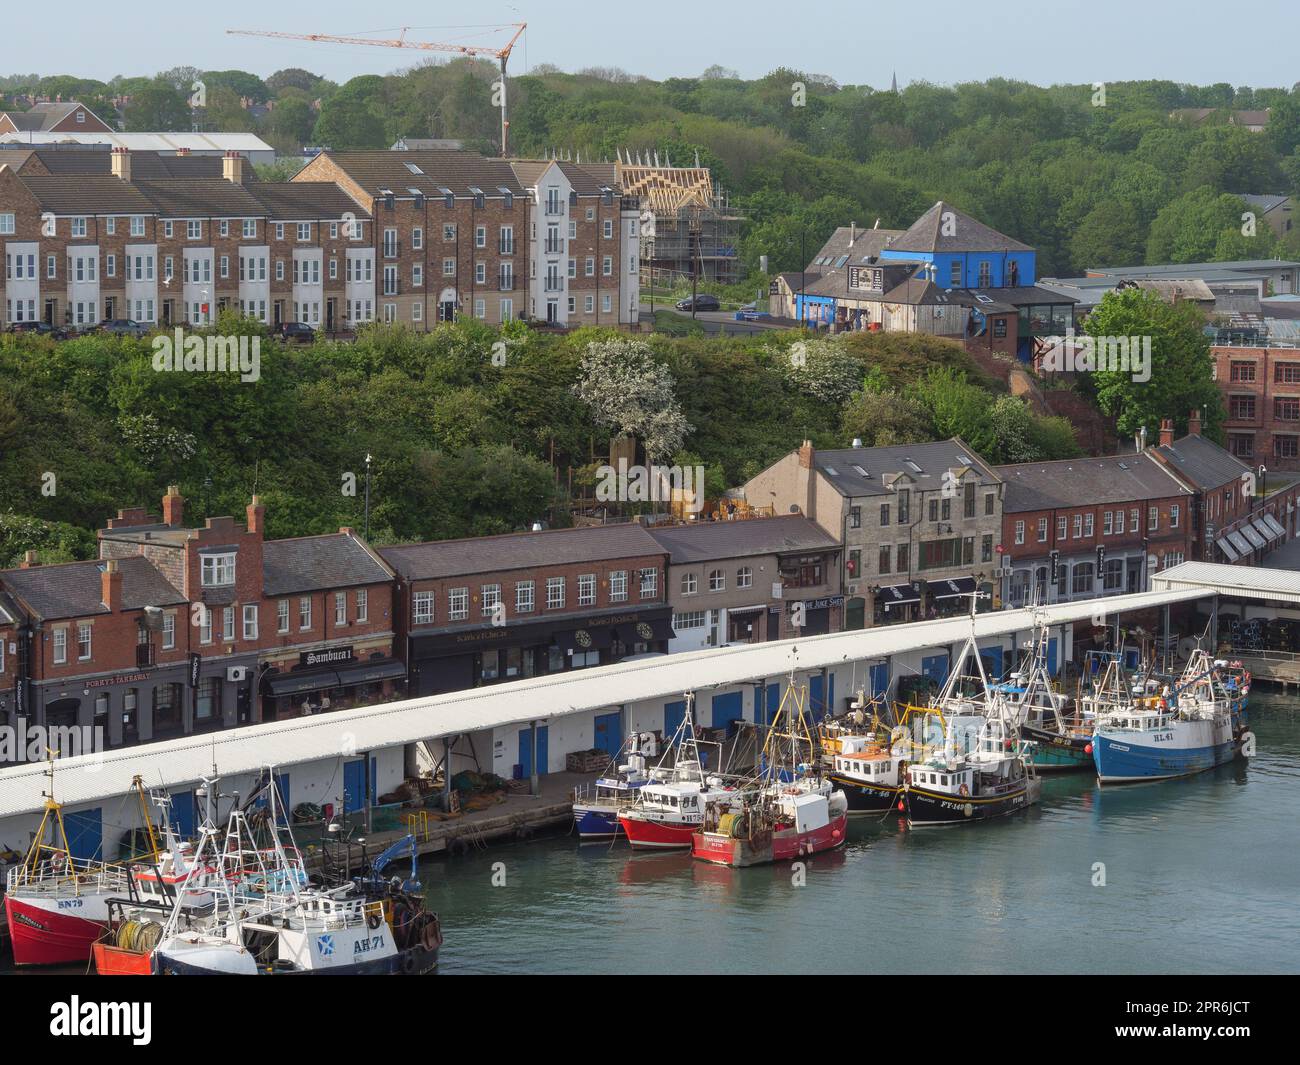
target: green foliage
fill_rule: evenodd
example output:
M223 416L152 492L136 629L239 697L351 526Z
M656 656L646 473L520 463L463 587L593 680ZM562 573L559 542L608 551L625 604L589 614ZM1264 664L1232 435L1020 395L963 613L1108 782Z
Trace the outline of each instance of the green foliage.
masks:
M1224 414L1221 397L1213 376L1213 364L1202 312L1191 302L1168 303L1152 292L1130 289L1107 294L1085 322L1086 333L1095 338L1151 338L1150 381L1134 381L1134 373L1105 368L1092 375L1098 407L1116 418L1118 431L1128 435L1145 426L1153 438L1162 418L1173 417L1178 428L1185 429L1189 412L1203 408L1205 435L1221 440Z

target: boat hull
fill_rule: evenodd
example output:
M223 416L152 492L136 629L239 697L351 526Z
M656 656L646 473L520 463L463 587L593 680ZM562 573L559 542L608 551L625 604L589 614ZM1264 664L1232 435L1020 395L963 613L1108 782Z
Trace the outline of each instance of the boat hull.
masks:
M619 817L619 824L630 845L636 849L688 849L692 847L692 837L699 829L699 823L686 823L625 817Z
M829 779L833 785L844 793L848 804L848 812L850 816L872 813L882 813L896 805L900 788L866 783L836 774L831 774Z
M575 803L573 808L575 829L580 840L607 840L619 836L622 832L617 813L614 808Z
M911 787L904 792L904 804L909 828L968 823L990 819L1015 813L1035 803L1041 790L1041 781L1028 780L1022 788L994 797L987 798L954 796Z
M1037 769L1051 771L1075 771L1092 769L1094 764L1092 754L1087 750L1092 738L1085 736L1064 736L1047 730L1026 725L1021 727L1022 738L1033 742L1033 746L1028 749L1029 759Z
M253 973L260 975L420 975L435 971L438 959L438 950L418 946L386 956L359 962L308 969L282 969L276 968L254 969ZM218 958L180 957L159 951L154 954L154 971L160 975L229 975L236 971L223 965ZM249 974L246 969L238 969L240 973Z
M1093 757L1099 780L1103 783L1127 783L1191 775L1230 762L1238 754L1239 744L1233 737L1230 728L1197 731L1204 733L1199 739L1191 734L1181 738L1175 734L1171 740L1163 741L1134 737L1130 734L1113 736L1100 732L1093 737ZM1167 731L1156 736L1169 736Z
M91 958L92 946L107 925L107 909L103 907L102 920L94 919L100 908L93 905L94 898L60 899L52 897L33 899L11 894L4 898L13 961L18 965L53 965L83 962Z
M737 867L788 861L834 849L846 842L847 813L842 813L819 828L803 832L790 829L772 833L770 839L758 845L715 832L696 832L692 839L692 856L698 859L715 864Z

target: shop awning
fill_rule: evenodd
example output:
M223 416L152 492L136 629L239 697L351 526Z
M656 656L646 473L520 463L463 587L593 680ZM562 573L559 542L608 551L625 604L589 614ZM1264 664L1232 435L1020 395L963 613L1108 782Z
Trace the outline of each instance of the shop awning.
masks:
M1226 536L1217 539L1216 544L1225 556L1231 563L1236 561L1241 557L1239 553Z
M1268 540L1258 532L1251 523L1247 522L1242 525L1237 531L1241 533L1256 549L1262 549L1266 547Z
M910 584L881 587L875 600L887 609L893 607L901 607L908 604L920 602L920 593Z
M1273 532L1275 537L1284 537L1286 534L1286 530L1282 524L1271 514L1264 514L1261 519L1270 529Z
M974 577L964 577L955 579L930 582L929 588L934 599L946 599L964 595L968 595L976 591L977 584Z
M265 676L262 686L266 694L277 697L334 688L340 686L338 673L332 669L315 669L311 670L298 670L281 673L270 673Z
M404 663L388 658L381 658L367 661L336 670L340 685L345 686L379 682L383 680L404 678L407 672Z
M1234 530L1226 534L1228 538L1241 556L1246 556L1252 553L1254 549L1250 542L1238 531Z
M1265 522L1262 516L1251 519L1251 524L1256 532L1263 538L1266 543L1271 543L1277 539L1277 535L1269 525Z

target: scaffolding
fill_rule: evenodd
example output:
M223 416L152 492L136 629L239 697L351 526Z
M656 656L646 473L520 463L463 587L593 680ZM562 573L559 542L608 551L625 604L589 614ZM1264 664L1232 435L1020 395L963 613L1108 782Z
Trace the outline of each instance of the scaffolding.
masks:
M731 206L726 191L714 183L708 167L676 167L658 164L657 155L652 164L619 161L618 178L623 195L639 198L642 210L653 214L653 231L643 231L640 262L642 287L671 286L678 281L695 279L729 285L739 280L739 232L743 217Z

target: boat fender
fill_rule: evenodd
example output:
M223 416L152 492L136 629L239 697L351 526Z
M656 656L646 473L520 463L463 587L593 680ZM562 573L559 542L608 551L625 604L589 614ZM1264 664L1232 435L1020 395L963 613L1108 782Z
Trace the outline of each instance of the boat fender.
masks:
M421 934L421 945L428 951L434 951L441 945L442 941L439 924L437 918L432 916L425 924Z
M964 816L969 817L973 814L973 805L968 803L963 807Z
M371 931L378 929L383 920L378 913L372 913L367 916L367 926Z
M959 788L959 794L963 797L967 797L970 793L970 789L964 782Z

